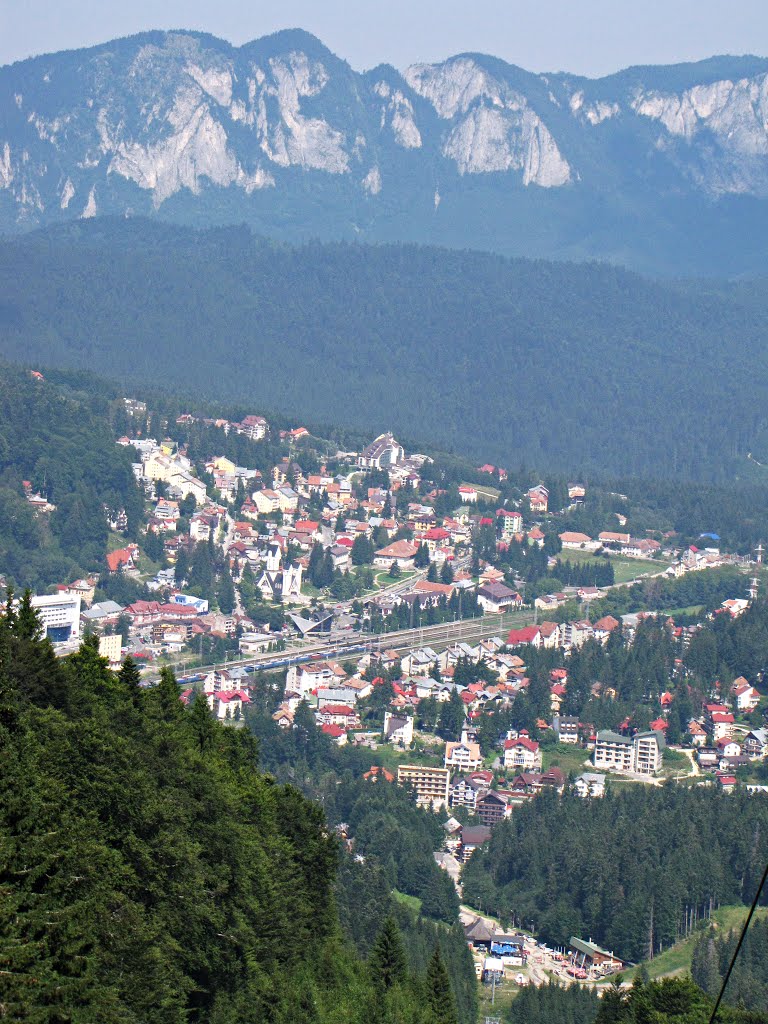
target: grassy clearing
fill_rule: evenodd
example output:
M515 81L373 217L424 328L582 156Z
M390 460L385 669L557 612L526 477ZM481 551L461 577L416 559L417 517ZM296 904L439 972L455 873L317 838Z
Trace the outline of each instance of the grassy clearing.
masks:
M619 555L610 555L610 561L614 568L615 580L617 584L630 582L640 577L650 573L654 574L663 571L669 563L662 561L630 558ZM569 550L562 551L559 557L564 561L569 561L582 564L603 565L605 560L601 558L596 558L593 553L577 549Z
M682 607L665 610L659 614L669 616L692 615L700 615L705 609L705 605L691 605L693 606Z
M572 770L577 776L586 771L595 769L588 767L584 764L589 760L589 751L571 744L558 744L554 747L543 749L542 757L543 767L545 771L552 767L559 767L567 775Z
M505 1019L514 1000L520 992L519 986L509 978L505 978L501 983L497 983L495 990L495 1000L492 986L481 981L478 982L478 1020L483 1023L486 1017Z
M481 500L491 502L498 502L501 492L497 489L486 485L474 484L469 484L465 482L462 482L461 486L468 487L473 487Z
M690 972L694 945L702 932L696 931L686 939L676 944L645 964L649 974L653 978L667 977ZM743 906L726 906L718 909L713 915L712 921L715 928L720 931L728 932L742 926L749 909ZM639 968L634 968L622 973L625 980L632 981ZM758 908L755 916L768 917L768 908Z
M404 750L382 743L372 755L372 760L396 774L398 764L411 764L434 767L442 767L444 760L444 749L441 745L433 748L419 748L408 750Z
M396 889L394 889L392 894L396 901L412 909L417 915L421 913L422 900L417 897L403 893Z

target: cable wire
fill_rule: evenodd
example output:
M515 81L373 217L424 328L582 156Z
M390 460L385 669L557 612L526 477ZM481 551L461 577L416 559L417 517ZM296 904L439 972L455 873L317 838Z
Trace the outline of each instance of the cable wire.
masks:
M743 927L736 947L730 962L722 984L711 1016L709 1020L709 1024L714 1024L719 1008L734 966L750 923L755 911L763 888L768 878L768 863L765 870Z

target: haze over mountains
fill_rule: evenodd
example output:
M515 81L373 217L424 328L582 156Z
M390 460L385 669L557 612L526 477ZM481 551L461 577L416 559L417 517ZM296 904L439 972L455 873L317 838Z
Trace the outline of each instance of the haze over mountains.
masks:
M258 239L242 226L199 231L140 219L98 218L9 239L0 248L0 356L35 367L55 365L96 371L126 386L162 387L176 394L232 402L324 429L351 428L368 437L390 428L419 444L450 448L487 461L574 473L670 475L674 478L727 479L754 467L747 452L764 462L768 441L768 304L763 281L726 285L657 283L613 266L510 260L495 255L399 245L312 244L297 248Z
M197 226L245 222L261 233L296 242L312 238L426 242L540 257L611 259L652 273L732 275L768 269L768 59L724 56L690 65L635 68L596 81L566 74L536 75L489 56L467 54L399 71L385 64L360 75L307 33L294 29L236 47L205 34L153 32L87 49L38 57L0 69L0 231L11 232L104 213L156 216Z

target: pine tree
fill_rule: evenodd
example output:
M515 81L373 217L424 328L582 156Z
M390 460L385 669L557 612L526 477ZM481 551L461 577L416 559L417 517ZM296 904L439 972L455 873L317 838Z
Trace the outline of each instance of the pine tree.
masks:
M321 543L315 543L312 548L309 560L307 573L312 585L318 589L322 588L322 575L323 549Z
M118 678L124 690L128 695L134 705L138 705L141 701L142 695L142 691L140 686L141 676L140 670L134 659L127 655L118 673Z
M443 960L439 944L437 944L428 965L426 976L426 992L430 1024L458 1024L458 1016L455 999L451 985L450 979Z
M385 990L405 981L407 977L407 960L400 930L394 918L390 915L385 920L374 942L369 958L369 965L374 985Z
M179 547L175 564L175 581L177 586L180 587L184 585L185 581L188 581L190 573L189 558L185 547Z
M234 585L231 573L226 566L222 571L217 592L217 598L220 610L227 615L231 614L235 608L235 602L236 598Z
M327 549L323 557L320 575L320 587L325 588L330 587L334 581L335 572L332 553Z
M167 720L180 718L182 713L179 687L172 669L166 666L161 669L159 682L154 691L163 717Z
M21 640L39 640L43 634L43 627L38 612L32 607L30 590L26 589L19 604L14 631L15 635Z
M354 566L372 563L374 555L373 545L370 539L363 534L355 537L351 553L351 559Z
M430 562L429 567L427 574L427 581L432 582L437 582L438 580L437 568L434 562Z
M189 717L190 724L201 754L212 743L214 734L214 723L206 696L199 691L195 696ZM228 714L231 718L230 710L227 709Z
M429 550L426 543L422 541L414 557L414 564L415 568L426 568L430 563Z

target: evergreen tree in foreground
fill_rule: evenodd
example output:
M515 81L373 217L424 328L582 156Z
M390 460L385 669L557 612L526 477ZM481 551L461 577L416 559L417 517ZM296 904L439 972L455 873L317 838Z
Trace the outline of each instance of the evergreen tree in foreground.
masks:
M376 938L369 957L369 963L374 985L383 990L388 990L396 984L403 983L407 977L407 963L401 935L396 920L391 916L387 916Z
M435 947L427 969L426 984L427 1003L430 1011L430 1024L458 1024L458 1017L455 1000L449 976L443 960L439 944Z

